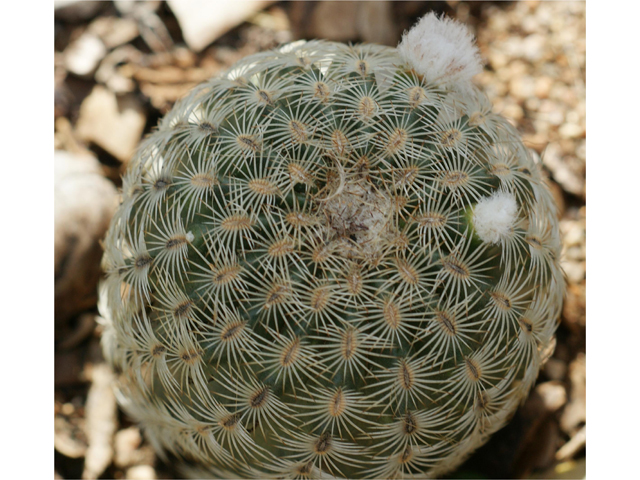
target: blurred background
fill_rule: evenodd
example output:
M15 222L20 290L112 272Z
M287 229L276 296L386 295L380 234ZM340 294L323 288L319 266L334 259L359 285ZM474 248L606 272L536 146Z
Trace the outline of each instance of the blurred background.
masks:
M55 0L55 153L54 158L55 262L55 478L170 479L177 475L171 464L158 460L140 430L118 409L111 387L112 377L100 354L96 287L100 277L101 241L118 201L120 178L138 143L177 100L196 85L227 68L241 58L298 39L320 38L346 42L371 42L396 46L403 32L431 10L465 22L476 36L486 69L475 79L493 101L494 110L510 119L539 158L558 204L564 246L562 263L569 284L554 353L541 372L535 390L509 423L449 478L585 478L586 433L585 390L585 220L586 216L585 167L585 2L509 2L389 2L299 2L194 0L190 1L86 2Z

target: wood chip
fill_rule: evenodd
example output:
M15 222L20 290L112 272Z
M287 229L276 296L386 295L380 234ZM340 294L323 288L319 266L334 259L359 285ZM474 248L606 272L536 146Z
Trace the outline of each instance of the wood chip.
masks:
M161 85L157 85L150 83L144 83L139 86L143 94L150 98L151 104L163 114L168 112L176 101L186 95L196 84Z
M169 0L167 3L176 17L180 25L185 42L192 50L199 52L215 40L247 19L253 14L274 2L265 0L258 0L249 2L245 1L213 2L209 0Z
M565 461L570 459L574 457L574 455L586 445L586 425L584 425L570 440L557 451L555 457L557 461Z
M117 409L113 386L115 378L109 366L103 362L94 366L92 370L92 384L89 390L86 405L86 432L88 440L88 445L82 479L98 479L112 462L114 452L113 445L113 439L117 426Z
M571 385L569 391L569 400L560 418L560 425L563 431L572 437L583 425L586 420L586 357L584 353L579 353L576 358L570 363L569 370L569 379Z
M94 157L86 155L76 155L56 150L54 158L54 210L55 242L54 246L55 274L55 309L56 325L63 326L72 316L94 307L97 299L97 283L101 274L100 261L103 254L99 241L104 235L118 203L118 194L114 185L103 177L99 162Z
M89 143L94 143L124 163L128 162L140 140L146 121L146 113L136 96L132 94L117 96L102 86L97 84L90 94L82 103L76 129L79 138Z

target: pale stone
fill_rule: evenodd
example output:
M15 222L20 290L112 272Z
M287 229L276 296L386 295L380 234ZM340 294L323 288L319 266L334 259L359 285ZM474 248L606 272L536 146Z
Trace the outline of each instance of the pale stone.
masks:
M136 455L137 450L142 441L142 437L138 428L134 426L121 430L116 433L114 443L115 452L114 461L117 466L121 468L128 467L134 464L140 455Z
M524 76L519 76L512 79L510 85L510 90L512 94L517 98L523 100L527 99L535 95L535 81L530 77Z
M79 139L89 143L94 143L112 155L120 161L125 163L129 160L141 138L146 121L144 109L134 95L130 94L119 97L102 86L96 85L89 96L82 103L76 128Z
M184 40L192 50L199 52L215 40L251 16L273 2L268 0L246 1L228 1L223 2L206 0L169 0L167 3L176 17L181 28Z
M543 57L545 52L545 37L541 35L536 33L530 35L525 38L522 44L522 56L532 62L540 61Z
M125 478L129 480L154 480L157 478L155 470L151 466L147 465L139 465L126 470Z
M543 76L536 79L535 84L535 89L534 91L536 96L540 98L547 98L553 84L553 79L547 76Z
M569 138L576 138L581 136L584 134L584 130L581 126L571 123L566 123L559 128L559 132L562 137Z
M570 164L563 156L559 143L553 142L548 144L542 155L542 160L545 166L547 166L552 173L555 180L567 191L576 195L584 196L585 182L584 173L579 170L576 165Z
M110 17L99 17L90 24L88 31L99 37L102 41L107 49L112 49L129 42L136 38L139 34L137 23L133 18L122 18Z
M117 190L111 182L102 176L99 162L94 157L86 155L75 155L62 151L56 151L54 157L54 225L55 311L56 323L63 323L73 316L93 306L97 299L96 290L101 271L100 262L103 252L99 242L104 235L118 203Z
M79 76L88 76L95 70L100 62L107 52L105 45L97 36L91 33L85 33L68 47L64 52L65 58L65 66L68 71Z

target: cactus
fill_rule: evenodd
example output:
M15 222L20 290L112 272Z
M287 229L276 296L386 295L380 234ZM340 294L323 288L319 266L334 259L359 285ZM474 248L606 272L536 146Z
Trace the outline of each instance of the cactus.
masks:
M535 162L512 125L491 111L489 100L469 80L482 68L472 38L462 25L428 15L405 36L397 49L373 45L346 45L323 41L300 42L246 58L222 76L206 82L176 104L154 133L144 140L123 179L122 202L106 237L100 307L105 323L102 347L119 376L118 401L142 426L156 450L181 456L198 474L226 478L362 478L434 477L451 470L506 422L531 388L555 332L564 290L556 209Z

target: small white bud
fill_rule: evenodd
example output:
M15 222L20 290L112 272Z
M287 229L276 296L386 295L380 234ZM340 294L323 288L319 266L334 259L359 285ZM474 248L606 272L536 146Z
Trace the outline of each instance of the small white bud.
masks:
M485 243L497 243L503 238L508 235L515 222L517 215L517 203L512 193L503 191L498 191L490 196L481 198L474 210L473 219L473 223L477 234Z
M193 241L195 238L194 234L191 231L186 234L186 238L189 243L193 242Z
M432 12L425 16L404 35L397 49L402 58L412 66L416 72L424 76L428 82L460 89L466 89L470 87L472 77L482 71L482 62L474 38L465 25L446 17L439 18Z

